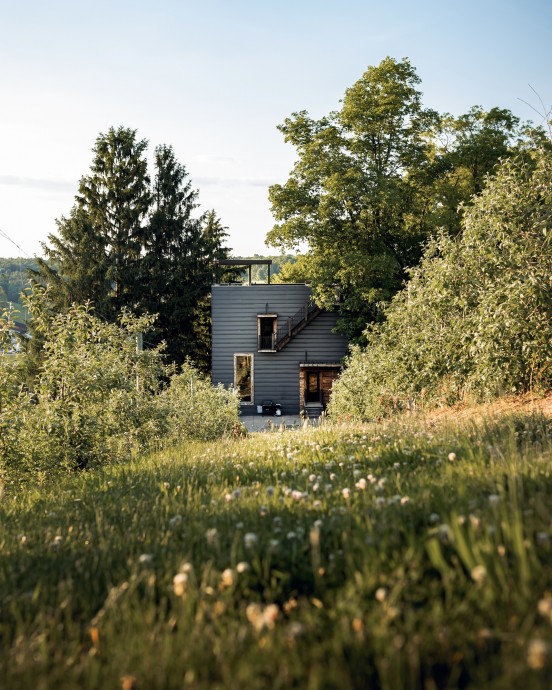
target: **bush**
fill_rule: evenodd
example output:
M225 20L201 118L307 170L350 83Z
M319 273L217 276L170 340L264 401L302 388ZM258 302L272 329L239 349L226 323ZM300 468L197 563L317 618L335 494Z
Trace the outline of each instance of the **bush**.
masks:
M31 298L36 329L44 340L38 377L32 393L22 385L25 353L11 360L0 370L0 456L4 473L14 480L26 472L49 474L57 470L90 468L102 463L128 459L136 449L146 449L154 444L186 438L213 439L225 434L235 433L238 428L239 399L235 392L213 387L188 363L180 373L174 376L163 363L162 347L137 351L136 337L151 327L154 318L147 316L139 318L123 313L117 323L107 323L94 314L91 305L74 305L64 314L48 317L42 307L45 302L37 291Z
M552 154L547 150L538 150L530 157L507 161L465 214L462 234L459 238L439 237L430 243L420 266L411 272L412 279L403 291L396 296L387 310L385 324L367 329L367 348L353 350L348 368L334 387L330 410L335 415L366 419L418 404L453 403L469 395L488 399L503 393L550 389L552 383Z
M232 435L240 431L239 414L239 396L236 390L226 390L221 384L214 388L208 380L189 364L185 363L179 374L173 375L169 387L161 394L161 402L165 405L168 418L169 440L176 441L186 438L191 439L211 440L225 435Z

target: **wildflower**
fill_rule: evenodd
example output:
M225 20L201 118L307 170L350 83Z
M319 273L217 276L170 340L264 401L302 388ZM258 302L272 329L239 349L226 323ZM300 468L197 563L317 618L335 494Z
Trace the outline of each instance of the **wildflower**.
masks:
M536 535L536 544L541 547L544 546L548 546L550 542L550 536L547 532L539 531Z
M436 513L431 513L428 520L430 524L437 524L439 521L440 523L440 515Z
M297 621L294 621L289 624L287 628L286 634L287 638L291 641L295 640L298 637L303 634L304 630L303 624Z
M169 520L169 527L172 529L176 529L181 524L183 519L181 515L178 514L174 516Z
M226 568L221 574L221 585L224 587L231 587L234 583L234 571L230 568Z
M258 538L256 534L254 533L246 533L244 536L244 545L246 549L251 549L256 547L258 543Z
M296 539L297 536L296 532L292 531L289 531L286 536L286 537L288 540L292 540Z
M59 547L63 540L63 538L59 535L57 535L54 539L52 543L52 545L54 548L58 548Z
M250 566L249 563L242 561L243 562L239 562L236 566L236 571L240 574L246 573L250 570Z
M272 604L263 607L262 605L255 603L250 603L246 609L246 616L256 632L259 633L265 629L273 629L279 614L278 605Z
M348 488L343 488L342 490L342 494L345 499L348 499L350 495L350 489Z
M311 483L315 482L316 478L316 475L312 474L310 474L308 478L310 483Z
M540 638L533 638L529 643L527 653L527 662L530 668L536 670L540 670L545 666L550 654L550 646L546 641Z
M145 553L140 555L138 559L138 563L143 566L148 566L152 564L153 560L153 554L147 553Z
M402 496L400 500L400 505L405 505L409 503L410 502L410 498L407 496Z
M218 541L218 532L217 528L209 528L206 532L206 537L207 543L211 546L216 546L216 545Z
M270 549L273 553L274 552L278 551L280 544L279 540L275 539L271 539L269 543Z
M552 597L548 593L545 597L539 600L537 608L539 614L544 617L549 619L552 624Z
M487 571L484 565L477 565L472 569L471 574L472 579L477 583L482 583L485 579L487 575Z
M457 459L456 453L452 452L451 451L448 455L448 460L451 462L455 462Z
M382 587L381 587L377 589L375 593L375 597L378 602L383 603L387 597L387 589Z
M356 488L361 490L365 490L367 485L366 479L362 478L358 480L355 485Z
M182 597L186 592L188 581L188 574L181 572L176 574L173 578L173 590L176 596Z

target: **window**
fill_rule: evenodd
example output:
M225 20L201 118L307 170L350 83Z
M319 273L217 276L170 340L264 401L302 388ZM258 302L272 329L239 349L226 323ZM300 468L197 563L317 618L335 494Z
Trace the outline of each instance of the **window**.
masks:
M253 403L253 354L234 354L234 386L238 392L242 403Z
M277 326L277 316L273 314L264 314L262 315L258 315L258 351L275 351L275 345Z

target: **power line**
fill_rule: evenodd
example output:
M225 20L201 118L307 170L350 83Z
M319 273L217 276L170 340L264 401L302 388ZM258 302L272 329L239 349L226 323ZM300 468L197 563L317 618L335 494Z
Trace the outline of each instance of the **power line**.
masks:
M10 242L19 249L22 253L26 255L27 257L32 258L27 252L23 249L11 238L3 231L0 228L0 236L4 238Z

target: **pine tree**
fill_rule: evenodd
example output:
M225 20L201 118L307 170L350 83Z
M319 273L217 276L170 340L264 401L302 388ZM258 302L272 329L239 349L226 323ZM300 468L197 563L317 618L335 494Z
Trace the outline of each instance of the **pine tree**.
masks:
M141 311L158 314L154 340L165 340L167 344L167 353L172 360L181 363L194 352L194 314L196 306L209 289L209 254L206 248L202 230L203 216L194 217L197 201L198 191L193 189L185 167L176 160L172 147L163 144L155 149L154 164L156 172L153 187L153 208L145 236L144 253L140 263L141 291L139 305Z

